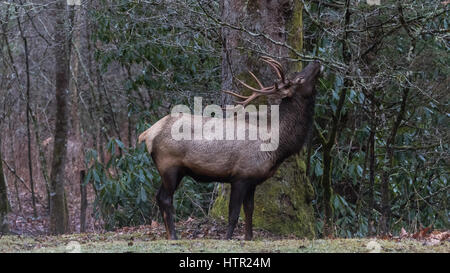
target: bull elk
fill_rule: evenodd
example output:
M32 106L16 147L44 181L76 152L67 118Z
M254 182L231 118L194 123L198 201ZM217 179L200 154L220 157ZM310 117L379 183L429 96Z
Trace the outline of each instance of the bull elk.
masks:
M164 221L168 239L176 239L173 215L173 195L183 177L188 175L198 182L223 182L231 184L228 226L226 238L230 240L238 220L241 207L243 204L245 216L245 240L252 240L252 217L254 206L254 195L256 186L260 184L272 176L283 161L290 156L299 152L309 134L313 121L316 91L315 86L320 73L320 64L316 61L312 62L300 72L296 72L291 79L286 79L282 64L268 57L262 57L263 61L270 65L279 77L272 86L264 87L260 80L251 72L250 73L260 88L255 88L243 82L238 81L253 92L250 96L244 96L228 91L224 91L241 99L237 103L245 106L260 96L275 95L282 98L279 107L279 141L278 148L273 151L260 151L261 140L174 140L171 136L171 126L177 121L178 117L168 115L161 119L139 136L139 143L146 141L147 150L151 155L161 176L162 184L157 194L156 198ZM202 122L209 118L202 117Z

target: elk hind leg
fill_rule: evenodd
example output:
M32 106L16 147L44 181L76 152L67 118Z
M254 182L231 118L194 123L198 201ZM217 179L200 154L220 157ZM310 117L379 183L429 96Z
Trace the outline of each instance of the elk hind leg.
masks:
M233 182L235 183L231 183L231 191L229 205L229 215L228 228L226 236L226 239L229 240L231 239L239 217L240 211L242 204L244 195L246 188L245 182Z
M253 236L252 229L252 220L254 208L254 195L256 186L249 186L246 192L244 197L243 204L245 216L245 240L252 240Z

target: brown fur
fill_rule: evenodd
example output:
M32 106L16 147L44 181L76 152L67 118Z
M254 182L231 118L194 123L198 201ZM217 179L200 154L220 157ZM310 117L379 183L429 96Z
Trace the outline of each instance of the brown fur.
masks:
M172 202L173 194L183 176L187 175L199 182L227 182L232 184L230 203L230 210L229 229L226 238L231 238L239 213L240 207L244 201L244 209L250 217L245 220L251 223L251 216L253 209L253 196L255 187L272 176L280 164L289 156L299 151L307 138L313 121L315 98L315 86L321 66L315 61L309 65L301 72L295 76L289 89L292 96L284 98L280 104L280 134L278 150L268 152L260 150L261 140L174 140L171 136L171 130L173 123L180 117L166 116L139 136L139 142L146 142L148 152L150 153L161 175L163 183L157 197L158 201L165 223L169 238L176 239L172 216L173 207ZM251 239L252 235L250 223L246 231L246 239ZM204 123L212 118L202 118ZM184 118L194 119L192 115Z

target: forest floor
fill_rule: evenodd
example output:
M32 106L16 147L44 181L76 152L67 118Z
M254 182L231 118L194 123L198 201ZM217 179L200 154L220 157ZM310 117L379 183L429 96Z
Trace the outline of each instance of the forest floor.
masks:
M178 234L181 240L169 241L164 239L164 226L155 222L148 226L127 227L110 232L98 233L93 232L89 233L73 234L58 236L51 236L5 235L0 238L0 252L102 252L151 252L155 253L180 252L192 253L211 252L238 253L245 252L279 252L283 253L290 252L298 253L349 252L360 252L364 253L373 252L433 252L450 253L450 232L424 231L418 236L406 235L402 237L349 239L320 239L312 240L297 238L293 236L283 236L275 235L263 230L255 229L253 241L243 241L243 226L241 222L235 232L234 240L223 240L225 228L224 223L208 219L190 219L177 223Z
M439 231L426 228L411 234L405 231L397 237L389 236L381 238L340 239L320 239L310 240L296 237L292 235L282 236L260 229L254 228L254 241L243 241L244 228L241 220L235 231L234 240L229 241L224 239L226 232L226 222L222 220L215 220L209 217L197 218L190 218L176 223L177 234L180 240L176 241L166 241L165 236L165 229L163 224L153 221L147 225L131 227L124 227L107 233L100 223L96 222L92 214L87 216L87 233L80 233L78 199L75 189L69 189L69 209L72 234L57 236L48 236L48 212L45 208L44 198L45 194L44 189L39 190L37 208L39 217L34 218L31 202L31 195L25 191L21 191L20 199L11 196L11 206L16 209L9 214L10 229L14 235L0 235L0 253L11 252L158 252L223 252L227 253L246 252L286 252L305 253L314 252L318 253L327 252L435 252L450 253L450 231ZM89 198L92 203L93 197L91 193ZM20 207L16 200L21 200Z

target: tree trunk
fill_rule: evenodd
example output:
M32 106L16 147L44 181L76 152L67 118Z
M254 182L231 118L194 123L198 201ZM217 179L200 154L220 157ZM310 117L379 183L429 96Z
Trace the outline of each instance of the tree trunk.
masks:
M67 17L67 8L65 0L58 0L54 6L53 15L56 20L55 24L54 35L55 45L54 49L55 65L55 77L56 81L55 85L56 109L56 118L52 167L50 179L51 183L50 218L50 232L53 234L62 234L68 232L69 228L68 222L68 216L66 210L64 184L65 177L64 174L67 145L68 123L68 109L67 104L69 92L69 56L68 37L67 30L65 26L65 22Z
M313 189L306 175L306 167L304 155L301 153L286 160L273 177L257 187L255 195L255 207L253 222L255 226L282 234L293 234L304 237L312 238L315 234L314 228L315 222L313 210L311 202L314 194ZM300 52L302 48L303 37L302 28L302 6L300 1L287 1L283 0L271 1L253 1L225 0L221 3L223 22L238 27L242 25L247 29L266 35L275 41L288 44ZM246 94L244 90L237 84L233 76L251 84L256 82L248 74L247 70L254 72L264 82L271 85L276 77L271 69L257 59L262 55L267 55L277 57L290 57L290 53L287 48L275 44L268 39L247 35L245 31L223 27L222 32L223 49L222 56L222 90L234 90ZM227 218L228 213L229 185L222 186L218 197L211 211L212 216ZM301 63L291 63L281 60L282 64L291 72L301 70ZM252 44L258 44L256 51L263 51L261 55L246 49L250 48ZM222 105L232 104L230 96L223 96ZM267 100L261 102L267 105Z
M345 77L344 81L344 85L340 91L338 104L332 119L332 121L329 125L330 131L326 140L322 136L321 139L323 146L323 158L322 162L323 174L321 181L321 183L323 190L323 207L324 213L323 236L333 236L334 223L332 201L333 192L332 183L332 172L333 168L332 163L333 159L331 155L334 148L335 141L339 131L343 129L340 125L341 113L344 107L346 96L351 86L351 82L349 78ZM345 64L349 65L351 58L349 47L347 43L348 34L347 30L350 24L350 1L346 0L344 18L344 36L342 42L342 57Z
M323 173L321 181L321 185L323 190L323 210L324 214L323 216L324 220L323 227L323 235L328 237L333 235L333 214L332 197L333 193L332 184L332 161L331 152L333 148L334 144L334 137L332 140L331 137L324 146L323 153L323 158L322 163Z
M10 143L11 143L10 147L10 151L12 159L12 165L15 171L17 169L15 161L15 156L16 154L14 148L14 140L13 142L14 136L13 129L12 125L11 118L9 118L9 127L8 127L10 135ZM18 208L20 213L24 213L23 212L21 201L20 199L18 185L17 180L19 180L15 176L13 181L14 183L15 192L17 203ZM2 160L1 157L0 160Z
M7 191L7 186L5 176L3 170L2 158L1 149L1 140L0 142L0 235L3 234L9 233L9 228L7 216L8 213L10 208L9 203Z
M81 143L80 123L79 110L79 103L78 98L79 94L78 87L78 73L79 61L77 51L80 47L80 5L70 5L70 16L72 35L72 42L75 49L70 51L71 53L70 61L71 67L71 79L69 83L69 88L71 92L71 101L72 105L71 110L72 132L77 143L77 144ZM77 157L82 156L77 154Z
M26 82L26 116L27 138L27 146L28 164L29 178L32 197L33 217L36 218L37 216L36 200L34 188L34 180L32 164L31 141L30 116L30 110L31 112L30 103L30 81L29 58L28 41L25 35L22 26L17 6L16 5L17 21L20 34L23 41L25 60Z
M385 166L384 170L382 174L381 189L381 205L382 211L380 221L380 229L383 234L388 234L390 225L389 220L391 215L390 196L390 191L389 187L390 183L390 173L393 167L394 163L393 161L394 157L394 149L395 139L397 135L398 130L404 117L406 110L406 102L408 98L409 88L404 88L402 97L401 106L391 130L390 135L387 141L386 146L385 160L384 161Z
M84 184L85 177L85 173L86 173L83 169L80 173L80 194L81 198L80 209L80 233L85 232L86 230L86 218L87 200L87 184Z
M50 195L51 197L50 190L50 185L48 173L47 162L44 150L42 146L42 143L40 139L39 130L37 119L32 110L30 108L30 115L33 123L35 134L35 139L37 146L39 155L39 159L40 167L45 183L47 194L47 209L49 212L50 208Z
M373 91L374 96L371 101L371 111L370 113L371 117L370 124L370 128L369 143L367 152L370 156L369 171L369 191L368 196L369 194L368 203L369 206L368 211L368 235L375 235L374 225L374 221L373 212L375 204L375 166L376 168L375 161L375 137L376 127L375 112L376 110L374 97L375 95L375 91Z

